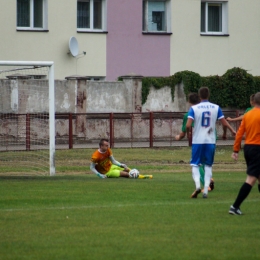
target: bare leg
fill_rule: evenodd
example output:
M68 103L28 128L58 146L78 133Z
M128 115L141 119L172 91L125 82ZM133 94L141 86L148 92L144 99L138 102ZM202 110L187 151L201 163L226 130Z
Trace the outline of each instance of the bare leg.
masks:
M120 173L120 177L130 178L129 177L129 173L126 171L121 171Z

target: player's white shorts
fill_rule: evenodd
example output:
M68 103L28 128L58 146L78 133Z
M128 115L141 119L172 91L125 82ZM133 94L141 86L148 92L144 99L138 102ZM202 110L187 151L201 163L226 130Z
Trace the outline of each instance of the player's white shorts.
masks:
M212 166L214 162L214 157L216 144L192 144L192 154L191 158L190 165L195 166L201 165L201 164L205 165Z

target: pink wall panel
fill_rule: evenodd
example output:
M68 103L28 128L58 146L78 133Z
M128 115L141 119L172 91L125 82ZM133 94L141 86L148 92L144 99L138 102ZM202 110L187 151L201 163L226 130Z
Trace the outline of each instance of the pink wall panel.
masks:
M169 76L170 70L170 35L142 35L142 0L110 0L106 2L108 5L107 28L108 32L107 37L107 80L114 80L120 76L134 73L135 74L146 76Z

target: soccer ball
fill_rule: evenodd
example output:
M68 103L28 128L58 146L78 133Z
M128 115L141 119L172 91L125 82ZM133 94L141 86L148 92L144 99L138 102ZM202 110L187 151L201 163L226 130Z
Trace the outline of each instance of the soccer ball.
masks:
M129 177L132 178L138 178L139 174L139 171L136 169L131 169L129 173Z

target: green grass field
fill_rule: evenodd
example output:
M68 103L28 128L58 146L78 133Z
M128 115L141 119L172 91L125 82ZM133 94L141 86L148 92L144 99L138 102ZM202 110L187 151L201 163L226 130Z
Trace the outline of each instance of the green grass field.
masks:
M57 155L60 165L63 159L70 153L71 163L67 168L64 161L64 173L53 177L45 176L19 176L1 172L0 179L0 259L157 259L259 259L260 252L259 241L260 234L259 221L260 209L259 205L260 195L256 186L242 205L241 209L244 215L240 216L229 215L227 211L236 198L238 191L246 176L244 159L241 153L239 163L233 162L230 157L232 148L217 148L216 155L216 163L213 168L213 176L215 180L215 189L209 193L209 199L203 199L201 195L196 199L189 198L195 188L188 163L190 154L189 148L171 149L113 149L115 158L139 169L144 174L153 174L154 179L100 179L89 172L89 156L94 150L76 151L61 151ZM73 157L77 162L73 169Z

